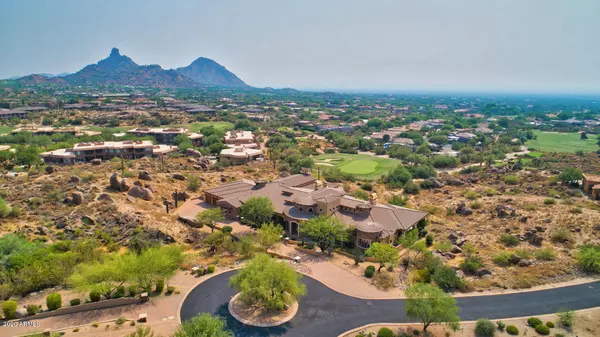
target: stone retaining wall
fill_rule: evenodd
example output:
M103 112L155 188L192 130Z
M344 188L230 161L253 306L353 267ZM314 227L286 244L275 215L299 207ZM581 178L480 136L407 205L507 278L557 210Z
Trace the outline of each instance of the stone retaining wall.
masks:
M57 316L93 310L105 309L110 308L129 305L142 303L142 300L138 298L121 298L117 299L110 299L102 301L82 304L80 305L65 307L52 311L47 311L41 312L35 315L24 317L18 320L25 320L38 319Z

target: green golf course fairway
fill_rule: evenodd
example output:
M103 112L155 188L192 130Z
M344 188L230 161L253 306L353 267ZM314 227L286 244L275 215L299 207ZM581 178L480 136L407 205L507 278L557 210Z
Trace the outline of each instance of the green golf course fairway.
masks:
M573 153L580 150L586 152L593 152L599 149L595 135L588 135L589 139L585 140L580 139L580 133L567 133L547 132L535 131L533 131L537 138L538 139L526 141L527 147L546 152L569 152Z
M338 167L342 172L352 174L359 179L371 180L376 179L388 173L393 168L402 163L394 159L384 158L360 154L325 154L313 157L315 164L321 167L321 169L326 169L333 166Z

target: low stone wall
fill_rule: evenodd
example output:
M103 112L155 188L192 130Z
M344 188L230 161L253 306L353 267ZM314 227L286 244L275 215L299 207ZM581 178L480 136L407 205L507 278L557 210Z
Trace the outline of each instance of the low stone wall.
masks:
M351 254L347 252L337 249L334 252L347 257L354 259L354 255ZM362 259L366 262L371 262L375 263L376 262L375 258L366 256Z
M47 311L41 312L35 315L24 317L18 320L25 320L38 319L57 316L76 313L94 310L104 309L116 307L142 303L142 300L138 298L121 298L117 299L110 299L102 301L82 304L80 305L65 307L52 311Z

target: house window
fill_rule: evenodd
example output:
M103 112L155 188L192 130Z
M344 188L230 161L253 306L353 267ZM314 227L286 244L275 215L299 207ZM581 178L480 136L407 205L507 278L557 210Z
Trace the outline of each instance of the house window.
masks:
M309 207L308 212L313 212L313 210L314 209L310 208Z
M370 246L372 242L371 240L363 239L359 237L358 239L357 237L357 245L361 248L368 249Z
M300 206L298 209L300 210L298 211L303 211L303 207Z
M320 212L324 211L320 208L319 211Z

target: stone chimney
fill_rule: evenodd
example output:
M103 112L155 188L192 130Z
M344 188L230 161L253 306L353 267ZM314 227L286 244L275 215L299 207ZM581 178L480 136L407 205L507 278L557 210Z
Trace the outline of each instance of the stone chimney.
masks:
M376 205L377 194L375 193L371 193L369 197L369 201L371 205Z

